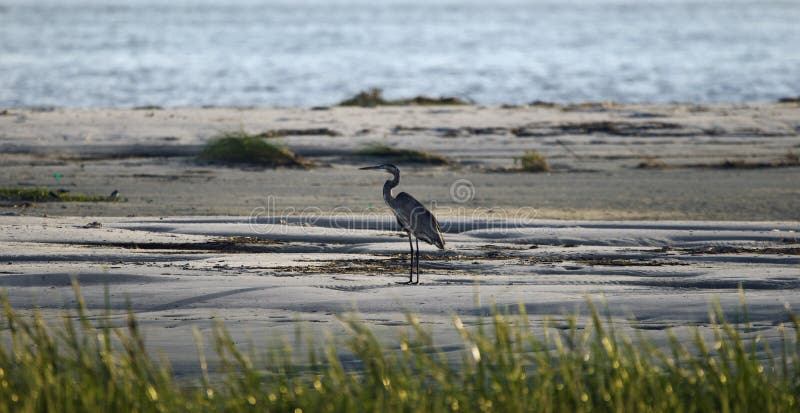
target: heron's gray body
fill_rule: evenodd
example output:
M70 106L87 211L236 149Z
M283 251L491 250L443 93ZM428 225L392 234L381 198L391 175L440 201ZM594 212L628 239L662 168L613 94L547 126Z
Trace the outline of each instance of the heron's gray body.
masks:
M386 203L392 210L401 229L408 234L411 248L411 278L409 282L413 282L413 266L414 250L411 240L412 234L417 240L417 284L419 280L419 240L429 243L440 249L444 249L445 243L438 222L432 213L421 203L412 196L405 192L401 192L396 196L392 196L392 189L399 184L399 169L393 165L385 164L372 167L366 167L360 169L381 169L393 174L393 179L386 181L383 187L383 196Z
M405 192L401 192L395 197L391 197L391 189L384 188L384 199L394 213L398 223L404 231L427 243L434 245L440 249L444 249L445 243L438 222L432 213L423 205L413 197Z

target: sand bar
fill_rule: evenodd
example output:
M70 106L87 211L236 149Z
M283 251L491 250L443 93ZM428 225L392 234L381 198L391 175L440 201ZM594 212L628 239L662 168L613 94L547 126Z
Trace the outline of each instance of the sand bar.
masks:
M360 212L382 206L378 191L384 176L358 171L354 167L381 161L352 155L367 144L378 142L398 147L439 153L454 161L452 167L404 166L401 188L447 212L454 209L533 208L539 218L588 219L771 220L800 220L800 180L797 167L770 167L791 164L800 150L800 108L795 104L711 105L641 105L587 104L571 105L500 107L467 106L300 109L260 109L234 108L143 110L88 110L60 109L49 111L6 109L0 117L0 187L44 187L84 193L107 194L117 188L128 201L111 204L70 204L0 205L2 212L32 215L101 216L247 215L268 204L279 210L315 208L328 212L338 209ZM280 130L304 133L329 130L338 135L291 135L274 139L320 166L308 170L233 168L199 162L195 156L212 136L235 129L256 133ZM548 159L553 171L545 174L491 172L509 166L527 150L538 150ZM474 187L473 196L458 203L451 195L451 186L465 178Z

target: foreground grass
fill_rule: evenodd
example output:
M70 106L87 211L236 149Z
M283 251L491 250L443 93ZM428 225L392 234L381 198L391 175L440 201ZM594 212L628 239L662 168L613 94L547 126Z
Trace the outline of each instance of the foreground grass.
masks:
M386 162L401 164L416 164L439 165L449 165L450 161L446 158L440 155L428 152L406 149L399 149L383 144L376 143L368 145L354 154L357 156L379 158Z
M282 146L267 142L260 136L248 134L242 131L235 131L222 134L210 140L201 153L200 158L206 161L233 164L245 164L270 167L291 166L307 167L311 164L301 157Z
M214 350L220 359L219 375L210 375L201 346L199 360L203 373L194 386L178 386L165 360L155 361L148 356L135 316L129 315L126 327L112 327L109 315L93 322L79 296L77 313L66 315L58 326L48 326L38 313L29 318L12 310L5 299L4 345L0 349L0 412L136 411L141 412L203 411L353 412L358 411L403 412L432 411L564 412L797 411L800 398L798 319L792 316L793 337L785 337L777 356L764 361L756 357L756 346L766 347L756 339L745 340L734 326L721 319L717 310L710 343L697 331L691 344L673 338L667 351L660 350L644 338L633 340L620 334L592 308L592 323L582 331L571 318L566 325L546 327L541 335L531 333L526 315L512 316L497 312L474 328L468 328L456 317L454 327L462 337L463 349L454 361L438 350L430 334L413 314L408 316L408 333L399 338L397 346L382 346L372 331L355 318L341 318L350 333L345 340L314 346L301 364L291 352L291 347L271 348L263 358L237 348L222 324L214 332ZM358 369L344 368L342 354L361 365Z
M0 188L0 201L6 201L17 202L21 201L30 202L115 202L121 199L116 196L91 195L52 190L44 188Z

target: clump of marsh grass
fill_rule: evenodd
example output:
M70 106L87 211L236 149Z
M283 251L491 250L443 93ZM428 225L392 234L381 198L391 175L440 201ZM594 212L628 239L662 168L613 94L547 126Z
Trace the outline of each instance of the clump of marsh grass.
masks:
M341 101L338 106L345 106L373 107L383 105L387 105L387 101L383 98L381 89L377 88L373 88L366 91L362 91L350 98Z
M52 190L44 188L0 188L0 201L21 202L116 202L121 199L116 196L93 195L67 192L62 190Z
M519 164L519 170L526 172L547 172L551 170L547 160L537 149L532 151L526 151L521 157L515 158L515 164Z
M533 333L523 307L516 316L493 307L490 319L481 319L471 328L456 317L453 322L463 350L447 355L415 315L407 315L408 330L398 338L396 346L381 344L374 332L355 316L340 317L349 332L345 339L309 344L310 350L301 362L288 345L261 351L239 349L222 323L214 329L213 350L219 358L217 375L209 371L198 330L194 330L202 373L191 386L178 384L165 359L156 362L148 354L136 317L130 312L124 327L113 327L109 310L99 317L89 313L75 284L78 308L53 327L36 311L30 317L14 311L3 298L4 318L0 338L0 412L138 411L142 412L215 411L341 412L362 411L403 412L568 411L572 412L671 411L797 411L800 401L800 319L790 314L790 324L782 330L782 345L775 356L759 336L747 340L736 326L726 321L718 304L711 313L711 341L696 328L691 340L684 344L671 334L666 350L660 350L643 335L634 340L625 336L589 302L591 321L582 329L574 316L563 322L545 324L541 333ZM756 350L766 350L768 358L761 359Z
M451 162L446 158L438 154L422 151L395 148L381 143L373 143L354 153L355 156L364 157L379 158L383 161L391 163L404 164L449 165Z
M209 141L201 153L199 158L205 161L232 164L245 164L269 167L307 167L311 165L308 161L283 146L265 141L263 138L240 131L223 133Z
M365 107L388 106L426 105L468 105L468 102L456 97L441 97L435 98L422 95L411 98L388 100L384 98L382 89L378 88L373 88L357 93L356 95L339 103L338 106L352 106Z

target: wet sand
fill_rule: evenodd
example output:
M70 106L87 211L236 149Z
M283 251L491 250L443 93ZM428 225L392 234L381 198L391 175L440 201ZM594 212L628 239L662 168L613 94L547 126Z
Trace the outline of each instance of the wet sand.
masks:
M75 303L68 280L77 275L91 309L104 307L104 285L108 285L115 319L123 321L127 301L141 321L149 345L168 356L181 376L198 372L191 327L208 333L215 321L224 320L239 343L251 338L257 343L294 332L299 319L310 332L343 333L335 315L353 309L389 343L405 327L404 310L414 311L434 330L444 350L460 351L449 319L456 314L472 323L493 304L524 306L538 329L546 318L585 310L586 296L606 301L611 315L626 331L645 330L661 341L667 328L686 338L692 326L707 328L709 304L717 297L732 317L739 304L739 284L745 288L754 333L776 344L779 325L786 320L785 303L799 309L800 271L800 168L784 165L800 148L800 108L794 104L693 106L689 105L623 106L606 104L544 107L429 107L301 109L64 110L46 112L10 109L0 116L0 187L41 187L104 195L118 188L125 200L111 203L3 203L0 214L0 282L15 309L41 308L50 320ZM397 232L379 195L384 175L355 169L378 160L353 156L353 152L371 141L441 153L455 162L450 167L403 166L400 190L408 191L432 207L443 223L448 249L422 248L422 285L407 287L407 241ZM256 169L206 164L194 159L204 143L218 132L241 129L253 133L279 129L308 130L324 128L338 135L296 135L277 139L318 165L311 169ZM496 171L514 166L514 158L532 148L544 153L554 170L543 174ZM653 170L637 167L655 161L666 164Z
M778 345L780 324L788 321L785 305L800 309L800 227L794 222L578 221L553 220L441 219L448 248L443 252L426 245L422 249L420 285L407 285L407 241L394 231L391 219L344 215L324 218L255 219L226 217L158 218L64 218L0 217L0 282L15 309L39 309L52 319L75 304L69 278L77 276L90 309L103 313L105 284L109 286L111 307L121 326L127 305L134 311L153 350L167 354L180 375L198 372L191 330L195 326L208 337L215 322L224 321L238 342L265 343L282 336L291 337L298 321L318 337L345 333L336 316L354 309L387 342L392 342L405 327L404 311L414 311L434 332L445 350L460 351L458 335L450 323L454 314L471 323L490 312L492 303L513 309L522 304L537 329L548 316L558 321L568 314L586 314L586 298L607 304L610 315L623 331L646 331L657 341L664 340L667 328L686 338L694 325L704 329L710 324L708 313L713 300L718 298L733 321L739 308L739 285L745 288L752 334L762 334L771 344Z

